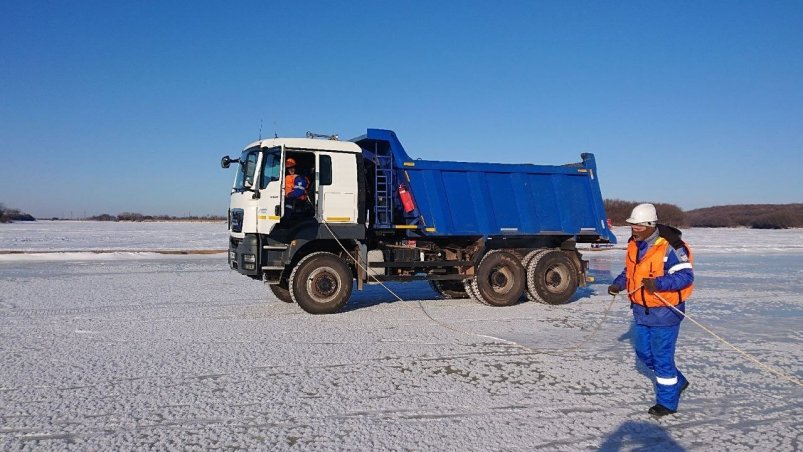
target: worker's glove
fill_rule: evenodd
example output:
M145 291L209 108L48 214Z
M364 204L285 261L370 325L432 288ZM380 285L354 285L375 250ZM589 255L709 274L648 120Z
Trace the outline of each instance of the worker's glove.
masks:
M608 288L608 294L616 296L614 295L616 295L621 292L621 289L615 285L609 285Z
M642 279L642 284L646 290L650 293L653 293L657 291L656 282L657 281L653 278L646 278Z

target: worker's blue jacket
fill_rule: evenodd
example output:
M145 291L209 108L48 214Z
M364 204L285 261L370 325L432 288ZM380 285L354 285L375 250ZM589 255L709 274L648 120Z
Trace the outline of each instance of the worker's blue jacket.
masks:
M687 250L680 238L680 231L669 226L659 225L655 233L644 241L636 242L639 262L659 237L665 238L673 245L667 247L667 252L664 261L663 275L655 279L656 288L659 292L676 291L689 287L694 282L694 276ZM679 324L684 316L667 306L649 307L636 303L630 303L637 324L648 326L669 326ZM625 269L613 282L613 285L621 290L625 290L627 286L627 275ZM685 300L674 307L685 313ZM640 281L635 283L640 286Z
M287 175L285 178L285 197L293 199L298 199L302 201L305 201L307 197L307 192L309 185L309 181L305 176L298 174L294 175Z

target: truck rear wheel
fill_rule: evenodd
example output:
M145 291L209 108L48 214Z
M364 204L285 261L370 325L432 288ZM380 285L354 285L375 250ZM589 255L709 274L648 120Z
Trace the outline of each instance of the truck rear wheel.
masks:
M474 289L473 282L474 284L474 278L470 278L472 279L467 279L463 281L464 289L468 297L469 298L476 301L484 304L488 304L482 299L478 296Z
M542 249L544 248L540 249L535 249L528 252L522 260L521 262L523 267L526 269L530 261L536 256L545 252L550 251L547 249Z
M494 250L485 255L478 266L473 285L475 293L484 303L494 306L509 306L518 302L525 289L526 281L526 272L517 258L512 254L504 251Z
M566 303L576 292L578 285L578 277L575 265L567 254L558 250L551 250L537 255L527 264L527 285L528 295L532 300L555 305Z
M521 261L523 268L524 266L525 272L529 268L529 264L535 257L548 251L549 249L540 248L542 249L536 249L529 251ZM524 293L525 297L528 301L539 301L534 298L530 294L529 287L529 283Z
M350 297L352 289L353 276L347 264L340 258L333 254L325 252L315 252L301 259L291 273L289 281L289 291L293 300L303 309L312 314L327 314L336 312L345 305Z
M430 287L443 298L448 299L457 299L468 298L469 296L466 291L462 281L454 280L429 280Z
M293 303L292 297L286 285L278 284L270 284L269 286L271 291L276 298L283 302L288 303Z

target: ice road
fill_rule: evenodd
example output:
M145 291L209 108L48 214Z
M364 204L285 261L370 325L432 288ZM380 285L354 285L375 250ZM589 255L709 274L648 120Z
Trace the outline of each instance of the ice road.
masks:
M208 248L226 244L225 225L172 225L186 230L166 242L150 225L115 232L114 226L86 224L84 233L72 233L68 223L25 229L26 239L0 225L0 249L25 252L0 255L0 440L3 450L91 450L138 449L183 450L225 448L285 450L645 450L803 450L803 388L761 370L689 322L683 323L676 361L691 383L677 414L656 420L645 412L654 403L652 385L635 360L629 334L629 303L619 298L600 326L610 299L604 288L622 268L623 249L584 252L596 280L563 306L551 306L529 302L506 308L488 307L469 300L438 300L425 283L390 285L406 301L399 302L377 285L355 294L343 313L315 317L272 297L264 285L228 270L225 255L161 256L135 250ZM803 373L803 231L689 230L685 235L696 252L696 288L688 313L740 348L800 381ZM107 254L82 253L108 232ZM29 254L52 248L56 239L66 254Z

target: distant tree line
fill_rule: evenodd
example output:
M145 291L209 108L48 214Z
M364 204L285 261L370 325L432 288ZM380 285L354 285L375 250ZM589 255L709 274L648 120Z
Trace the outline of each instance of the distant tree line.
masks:
M754 204L717 206L691 210L686 213L691 225L697 227L748 227L758 229L775 229L798 228L803 227L803 202L794 204Z
M745 227L757 229L772 229L803 228L803 203L785 204L745 204L718 206L696 209L684 212L681 208L673 204L653 202L661 223L679 227ZM83 219L98 221L130 221L134 222L155 221L226 221L226 216L212 215L195 216L147 215L131 212L124 212L116 215L104 214L89 217ZM605 199L604 203L607 214L613 225L622 226L634 207L642 201L628 201L617 199ZM14 221L36 221L33 216L15 208L8 208L0 202L0 223L8 223ZM54 216L53 220L59 220Z
M94 216L86 218L86 220L103 221L130 221L134 222L157 221L225 221L227 217L211 215L197 216L184 216L180 217L167 215L144 215L140 213L128 212L124 212L116 215L104 214Z
M663 203L654 203L660 223L681 227L745 227L757 229L775 229L798 228L803 227L803 203L791 204L749 204L717 206L691 210L685 212L676 205ZM629 217L632 208L642 202L627 201L616 199L606 199L604 203L607 214L613 225L626 225L625 219Z
M194 216L190 215L184 216L158 215L145 215L138 213L128 212L124 212L117 215L104 214L83 218L83 220L106 221L133 221L137 222L150 221L226 221L226 216L212 215ZM0 223L9 223L15 221L36 221L35 217L18 209L8 208L0 202ZM52 217L51 220L64 220L64 218Z
M35 221L35 218L31 215L14 208L7 208L4 204L0 203L0 223L9 223L15 221Z

